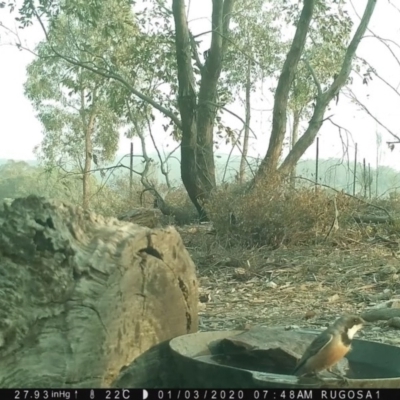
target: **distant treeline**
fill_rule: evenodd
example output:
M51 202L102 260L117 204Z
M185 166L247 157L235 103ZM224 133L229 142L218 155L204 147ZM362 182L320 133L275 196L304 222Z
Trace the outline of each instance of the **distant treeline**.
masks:
M65 187L66 182L60 171L49 174L37 161L13 161L0 159L0 198L15 197L38 192L45 195L56 188ZM400 190L400 172L390 167L382 166L377 169L367 167L365 177L362 163L358 163L357 167L356 180L356 193L363 193L365 184L369 190L370 183L372 196L381 196ZM319 162L318 182L349 193L353 193L354 167L353 163L348 163L338 159L326 159ZM217 155L215 162L219 182L223 181L233 181L239 168L240 157L232 156L227 167L228 155ZM296 175L315 181L315 160L305 160L300 162L297 167ZM170 179L176 186L180 186L180 170L179 157L169 160ZM108 180L106 185L112 185L114 179L119 179L124 175L128 176L128 168L119 168ZM155 167L152 179L164 184L164 178L159 169ZM249 165L247 175L250 179L252 175L250 168L255 172L258 162L254 159L249 159ZM121 160L122 156L117 156L114 163L104 167L116 165L120 162L126 166L130 165L128 156ZM80 188L79 182L80 176L76 173L68 178L68 185L70 189L72 179L77 185L76 190ZM140 170L143 164L138 156L134 158L134 169ZM93 175L99 183L102 179L100 172L95 172ZM157 155L150 155L157 165ZM304 180L304 184L312 184Z

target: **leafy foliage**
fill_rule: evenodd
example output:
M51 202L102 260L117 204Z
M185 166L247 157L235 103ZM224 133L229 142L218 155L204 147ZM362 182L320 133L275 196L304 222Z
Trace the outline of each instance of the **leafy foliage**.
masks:
M24 0L19 19L22 26L28 25L34 17L44 26L44 17L48 22L48 41L53 52L59 40L59 50L54 53L70 64L70 70L65 66L64 86L77 95L77 87L88 74L94 87L85 88L86 104L104 99L104 105L124 123L130 136L143 128L145 120L156 118L150 107L155 108L171 121L163 126L165 131L182 141L182 180L199 213L215 186L214 145L213 127L216 121L219 129L224 127L216 112L236 98L235 94L243 90L245 71L251 59L251 75L254 91L266 75L275 79L288 47L295 50L291 55L293 62L285 63L288 69L278 76L291 78L279 80L281 89L275 105L273 130L266 160L272 160L261 164L261 176L267 164L277 170L285 133L288 93L290 88L289 108L308 116L314 111L308 135L284 162L283 174L290 171L313 140L323 122L323 116L328 104L345 83L358 42L348 54L345 71L341 66L352 26L351 21L344 8L345 0L317 0L310 2L267 0L248 1L218 0L213 1L211 44L208 56L201 60L198 53L198 44L188 28L185 3L175 0L170 4L164 0L133 2L133 8L128 0L88 0L38 0L36 7L30 0ZM74 52L61 51L69 48L68 34L58 38L54 31L58 28L74 30ZM59 131L63 118L51 118L42 110L41 121ZM307 28L301 30L302 22L298 23L302 4ZM290 46L293 30L301 33L297 37L300 41ZM368 21L374 6L369 0L367 9ZM231 129L226 128L225 133L230 141L234 136ZM76 148L80 146L63 133L69 143ZM69 122L75 132L79 129L79 123ZM340 69L344 72L330 84ZM316 96L323 92L329 87L327 96ZM313 100L317 97L320 101L314 106ZM228 22L232 16L232 30ZM98 154L105 159L108 155Z
M4 199L10 198L25 197L32 194L46 197L78 205L82 204L82 181L80 172L76 170L65 171L57 169L49 169L42 166L32 166L25 162L11 160L6 163L0 165L0 202ZM143 192L143 187L139 179L133 179L133 196L130 198L129 175L124 168L124 171L116 171L106 180L101 180L99 176L94 174L90 176L89 182L91 195L90 210L108 216L118 216L133 207L153 207L154 197L148 192ZM168 203L186 215L196 215L194 207L190 201L185 190L182 187L167 194ZM168 190L161 185L161 189Z
M226 83L231 90L235 90L237 94L243 92L245 86L247 65L247 61L251 60L251 79L253 92L257 89L256 84L260 83L264 77L268 77L277 72L282 62L283 54L282 42L280 38L280 29L273 25L273 21L277 16L277 9L273 9L269 3L263 0L246 0L238 3L233 18L233 26L231 34L231 43L226 58L226 62L229 67L226 71Z
M81 204L82 200L81 179L78 174L73 172L66 174L61 171L55 170L50 171L45 168L37 166L32 166L22 161L10 161L0 166L0 199L22 197L32 194L68 201L75 204ZM98 185L94 177L90 182L93 188Z
M311 109L313 106L313 100L317 95L317 89L316 84L312 76L312 70L321 86L322 90L326 90L340 70L350 37L351 30L353 25L352 21L344 7L345 3L343 0L339 2L318 2L314 15L314 18L309 31L309 36L303 56L303 61L299 67L293 82L289 106L294 111L300 112L303 118L309 118L311 114Z
M80 166L85 150L85 137L91 118L93 122L92 148L91 152L93 160L99 164L113 158L118 145L119 129L122 122L115 110L115 92L119 85L100 75L67 61L57 54L60 53L71 59L77 59L89 64L99 59L103 68L112 59L122 59L129 51L129 47L122 48L116 45L115 39L107 33L109 29L120 29L119 35L126 40L132 38L137 30L132 26L125 24L124 29L118 24L124 24L126 17L124 10L116 10L114 2L109 2L104 11L103 19L95 26L60 14L51 21L46 41L40 43L36 49L38 56L27 68L28 77L25 87L25 93L32 102L44 127L45 135L41 148L41 153L45 161L52 165L72 159ZM104 18L111 13L116 20Z

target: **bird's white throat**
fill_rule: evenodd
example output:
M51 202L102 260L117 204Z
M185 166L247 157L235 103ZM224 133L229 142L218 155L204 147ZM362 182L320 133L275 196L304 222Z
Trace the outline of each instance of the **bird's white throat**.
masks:
M354 325L352 328L348 329L347 334L350 340L352 340L356 333L361 329L363 325L361 324L357 325Z

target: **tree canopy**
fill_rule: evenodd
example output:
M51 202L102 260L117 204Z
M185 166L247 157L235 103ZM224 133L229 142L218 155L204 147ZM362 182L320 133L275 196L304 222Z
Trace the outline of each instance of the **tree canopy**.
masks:
M165 0L157 0L131 3L124 0L82 2L78 0L39 0L37 4L26 0L20 10L18 19L23 27L37 20L46 32L48 49L77 75L92 74L91 85L102 82L105 86L98 96L104 95L112 111L121 117L132 119L131 109L148 116L152 107L170 120L165 129L181 143L181 173L183 184L202 218L206 218L204 204L216 186L214 155L214 131L219 113L235 98L231 95L223 97L224 87L233 94L243 83L243 68L249 67L254 87L266 74L277 78L271 135L267 153L256 175L256 180L265 179L276 173L286 175L292 170L301 156L313 142L323 122L326 109L348 80L356 50L366 30L377 0L368 0L360 23L350 41L351 21L344 8L344 0L318 0L296 1L258 0L254 2L238 2L234 0L216 0L212 3L209 49L201 56L199 37L193 35L187 16L187 3L183 0L172 0L172 8ZM308 127L284 160L280 160L286 134L287 114L291 109L301 115L305 112L311 118ZM53 29L64 24L77 30L71 36L71 46L75 48L69 52L66 37L58 38ZM69 89L76 90L78 80L67 75L66 82ZM51 124L57 122L50 118Z

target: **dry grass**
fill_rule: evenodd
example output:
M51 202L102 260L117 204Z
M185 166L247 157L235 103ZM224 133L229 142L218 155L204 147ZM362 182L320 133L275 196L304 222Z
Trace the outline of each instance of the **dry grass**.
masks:
M248 328L254 325L289 325L321 327L344 312L363 312L367 308L393 297L400 296L399 227L398 223L386 224L357 223L354 217L360 215L386 216L385 208L394 216L400 214L400 198L393 196L389 199L374 201L374 207L344 194L322 189L315 193L314 188L299 188L295 190L276 182L247 193L242 187L232 185L219 188L207 206L207 211L213 223L178 227L187 248L197 266L201 292L210 294L211 301L199 304L200 330L219 330ZM133 206L140 206L138 195L143 190L140 184L135 185L136 193L132 203L127 201L128 181L121 181L115 187L115 193L104 198L104 206L109 205L109 213L118 209L125 211ZM399 333L383 323L364 331L365 338L400 345ZM169 193L165 199L175 208L193 212L193 208L184 189L180 188ZM152 195L145 192L145 206L152 207ZM338 211L338 222L337 229L330 230L335 220L335 203ZM311 319L305 319L305 315L312 315Z
M91 202L91 207L94 211L107 216L114 216L125 213L134 208L142 207L149 208L153 208L154 204L154 197L151 191L146 191L138 178L133 180L133 194L131 199L130 196L129 177L123 176L113 180L110 186L106 186L95 192ZM196 214L196 210L183 187L174 190L168 191L166 185L158 185L157 189L161 195L164 195L167 203L184 214L191 215Z
M116 216L128 211L133 208L142 207L153 208L154 198L148 191L143 193L144 188L139 179L133 179L133 194L131 199L130 194L129 177L123 176L114 179L109 186L105 186L97 189L93 194L91 202L91 208L96 212L106 216Z
M201 293L208 293L211 299L208 303L200 303L200 330L219 330L248 328L255 325L293 325L309 327L322 327L340 315L347 312L360 313L387 300L400 298L400 231L398 222L374 224L357 222L357 216L364 215L387 217L387 210L397 222L400 211L400 202L398 198L369 202L327 190L314 191L306 188L295 190L276 184L266 187L259 187L247 194L238 185L221 188L213 197L207 208L212 223L208 225L185 227L179 230L198 269ZM399 334L383 320L364 330L359 336L400 346ZM328 235L335 218L335 203L338 211L338 225ZM231 212L236 220L232 221Z
M339 222L342 226L347 224L352 214L359 208L360 204L357 200L343 194L321 189L317 191L308 188L292 189L278 182L273 182L256 188L248 193L234 185L221 189L214 195L207 208L210 217L218 233L227 237L234 238L237 242L252 246L268 245L275 249L280 246L303 245L316 244L325 241L332 230L337 210L339 214Z
M322 245L287 247L283 246L275 250L265 247L244 248L239 245L227 247L225 242L220 238L211 234L212 230L208 226L179 228L180 232L189 251L198 269L201 294L208 293L211 299L208 303L199 304L200 330L244 329L256 325L294 325L308 327L322 327L343 313L361 313L370 307L392 298L400 297L400 281L399 242L395 252L392 244L377 240L373 242L326 243ZM361 335L369 339L400 345L399 333L384 322L364 330ZM305 318L311 312L312 318Z
M196 209L190 199L186 191L182 186L172 191L169 191L165 197L165 200L171 208L174 215L176 224L181 225L189 224L198 219L198 214Z

